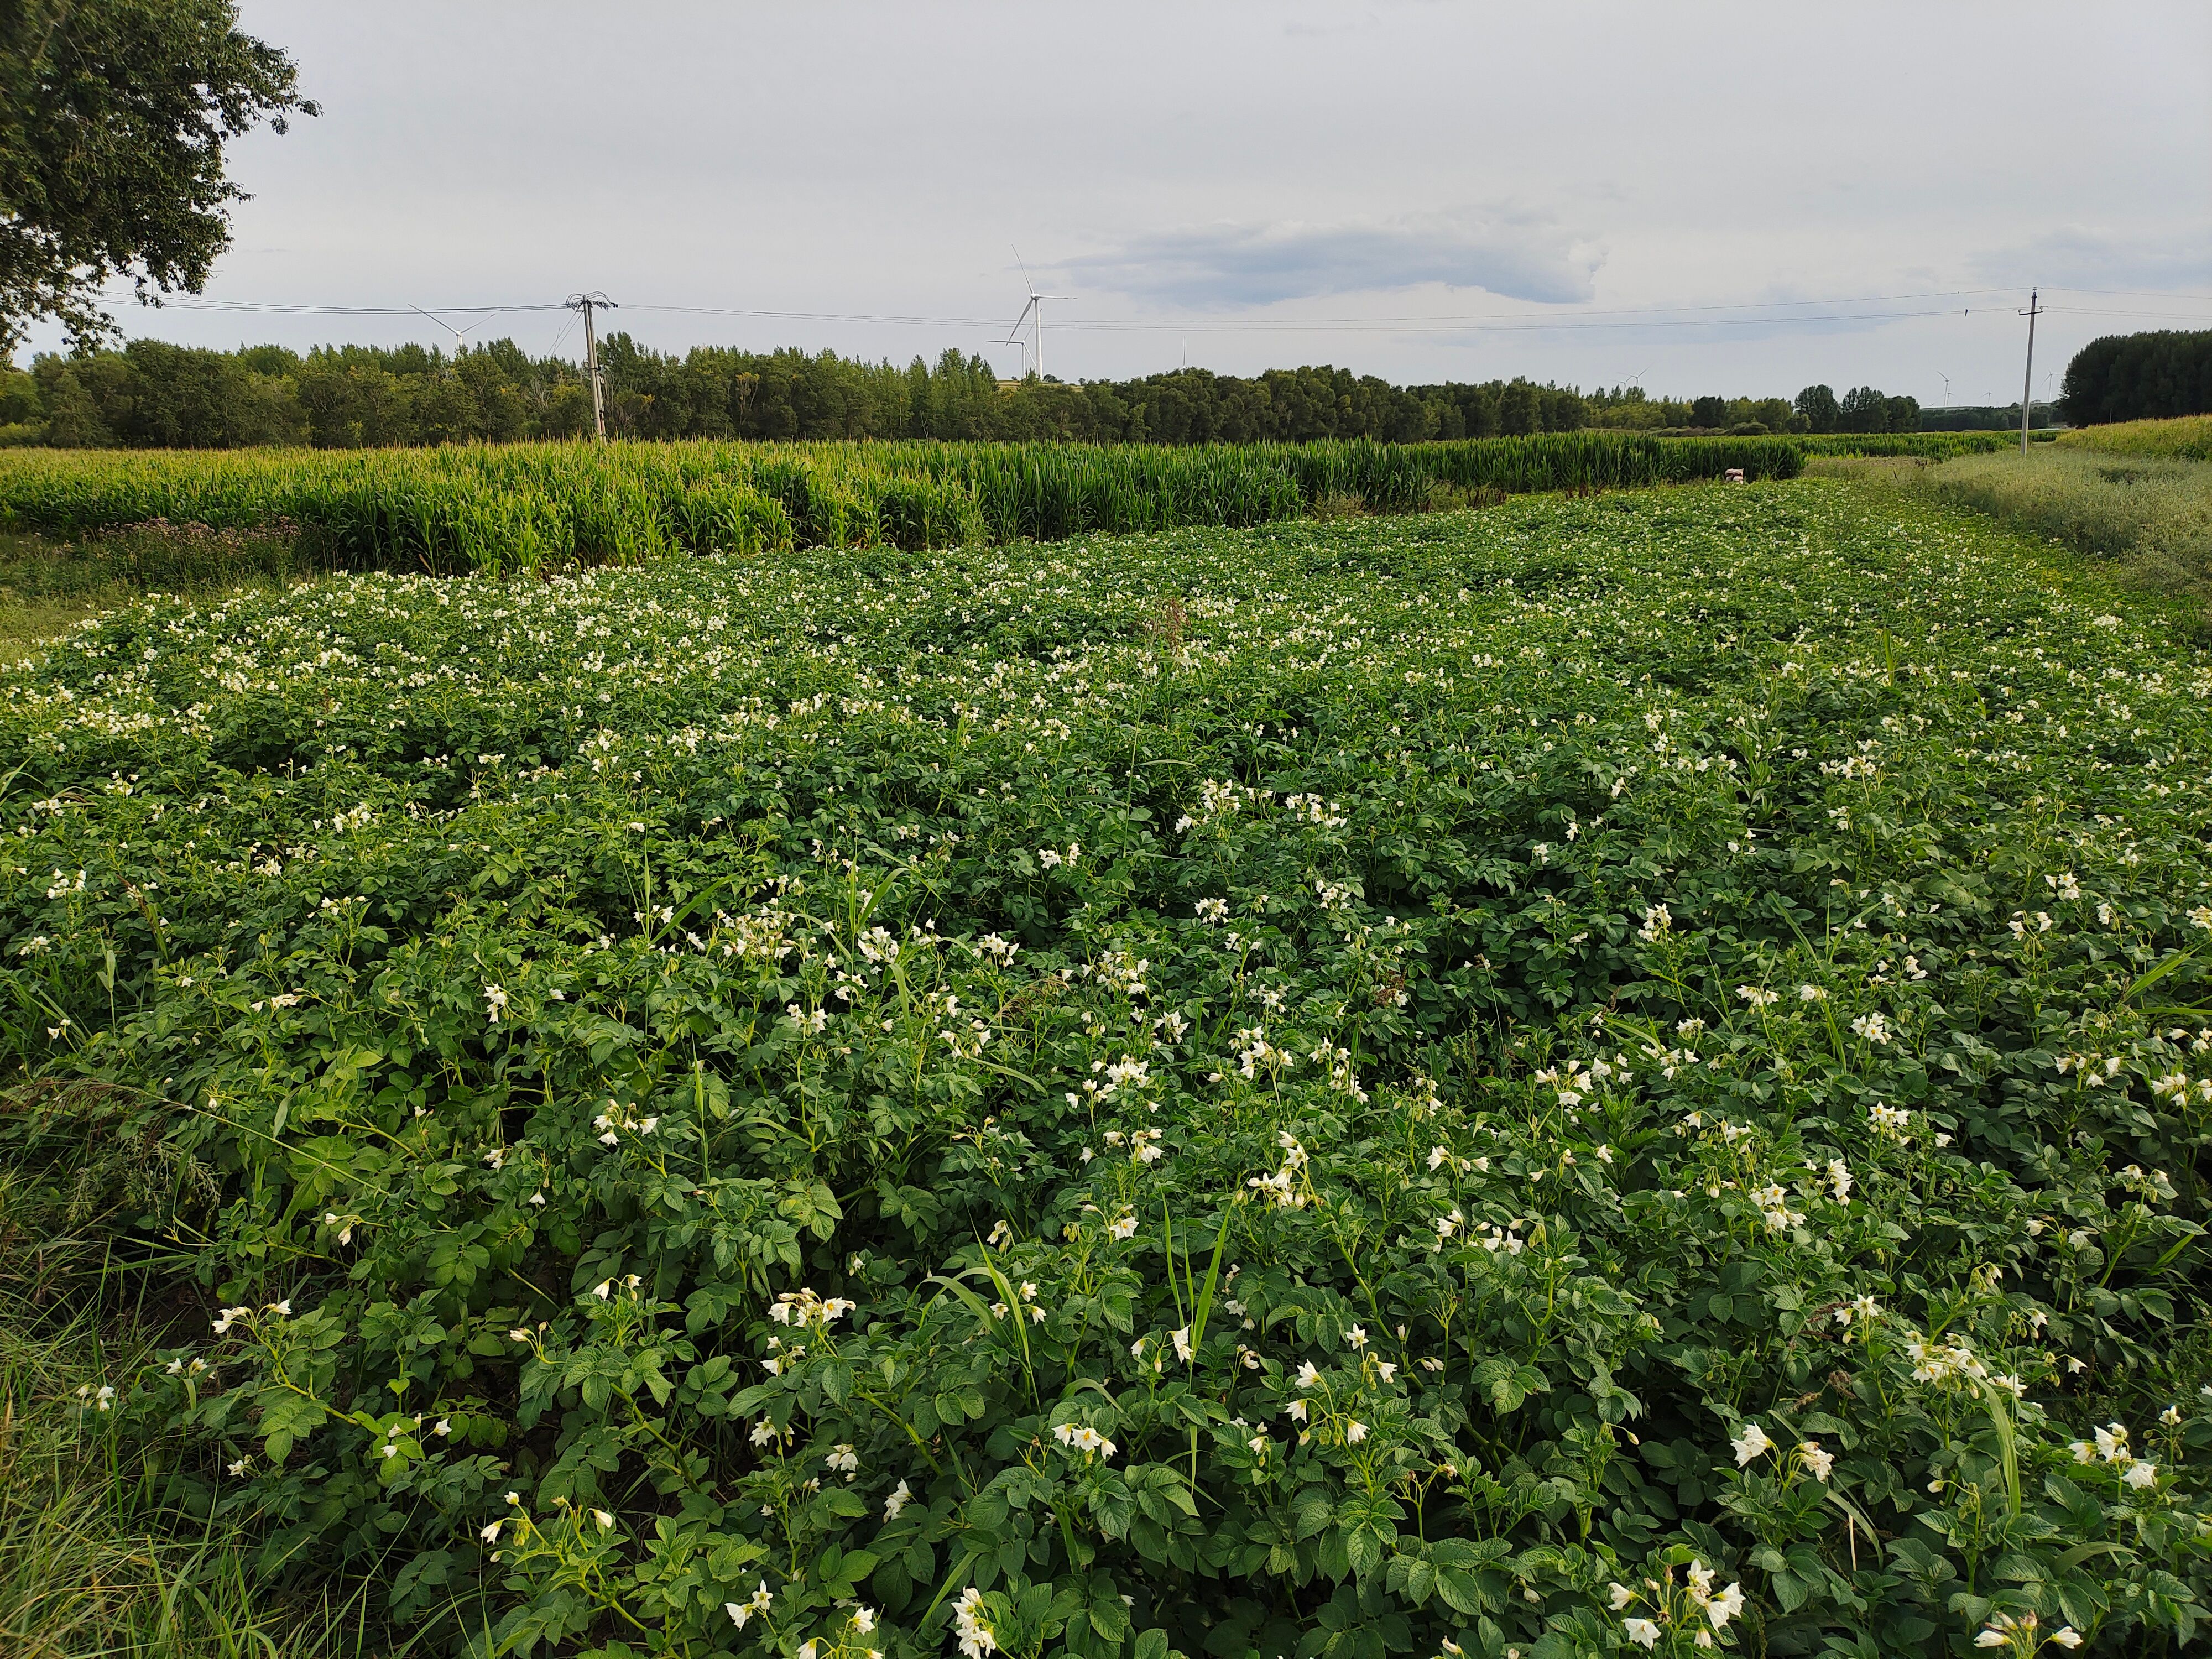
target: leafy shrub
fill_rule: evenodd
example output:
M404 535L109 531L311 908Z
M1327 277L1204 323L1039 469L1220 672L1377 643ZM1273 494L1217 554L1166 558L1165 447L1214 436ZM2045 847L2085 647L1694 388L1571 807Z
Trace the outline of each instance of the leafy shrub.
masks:
M289 593L119 611L0 681L13 885L0 890L9 1046L41 1088L3 1121L12 1163L62 1159L131 1212L130 1261L182 1264L207 1314L83 1401L83 1433L152 1492L258 1539L256 1572L369 1586L388 1628L455 1651L1129 1656L1801 1652L2136 1650L2194 1634L2207 1584L2203 1218L2212 1028L2205 1026L2207 660L2093 586L2072 592L1970 518L1816 483L1516 503L1481 514L822 558L787 550L514 584L373 575Z

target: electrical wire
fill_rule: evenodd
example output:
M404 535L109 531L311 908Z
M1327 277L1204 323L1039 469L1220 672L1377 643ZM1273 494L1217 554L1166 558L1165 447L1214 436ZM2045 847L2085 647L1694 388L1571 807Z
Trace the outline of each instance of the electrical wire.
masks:
M1055 322L1054 327L1280 331L1287 328L1405 328L1431 325L1457 325L1485 322L1558 325L1558 319L1679 315L1698 313L1790 309L1812 307L1887 303L1938 298L1969 298L2019 293L2015 287L1802 300L1723 302L1700 305L1634 307L1582 307L1554 314L1505 312L1297 318L1283 319L1162 318ZM631 302L626 308L642 312L735 316L776 319L951 326L998 326L994 318L825 313ZM1948 314L1938 311L1889 315Z
M2179 300L2199 302L2212 302L2212 295L2182 294L2155 290L2124 290L2054 287L2045 285L2045 291L2124 297L2142 297Z
M2060 314L2147 319L2186 323L2212 321L2212 318L2166 312L2079 307L2042 307L2045 314Z
M413 315L426 310L459 314L485 314L551 311L567 308L563 305L550 303L449 306L424 308L413 306L381 307L207 300L198 296L173 297L158 296L148 302L148 308L280 314ZM103 292L98 297L105 301L118 303L137 298L134 290L122 293Z
M580 308L571 313L559 331L545 355L550 357L557 356L561 348L580 321L581 314Z
M1600 313L1578 313L1561 316L1513 315L1483 321L1419 318L1340 319L1061 319L1052 325L1060 331L1275 334L1311 332L1438 333L1679 328L1704 329L1842 321L1880 321L1964 314L1955 308L1923 310L1805 313L1790 316L1628 317L1614 321Z
M1972 298L2019 293L2018 288L1993 288L1799 300L1778 300L1652 307L1562 308L1554 313L1492 312L1260 319L1177 318L1071 320L1054 326L1092 328L1282 331L1286 328L1406 328L1436 325L1454 326L1481 323L1553 326L1591 319L1690 316L1694 313L1800 310L1806 307L1895 303L1939 298ZM823 312L632 301L624 309L655 313L729 316L769 319L925 326L1000 326L995 316ZM180 309L313 314L405 315L424 310L465 315L562 309L555 304L392 307L209 300L191 296L159 301L160 306ZM1865 315L1940 315L1944 310ZM102 296L118 301L133 297L126 293Z
M715 315L774 319L938 326L1000 326L1003 324L997 319L977 316L933 316L861 313L838 313L628 302L623 309L656 313Z
M1972 313L1972 307L1868 310L1822 310L1818 307L1902 305L1918 301L2018 295L2019 287L2007 287L1802 300L1777 300L1632 307L1562 307L1558 310L1267 318L1177 317L1055 319L1054 329L1095 333L1210 333L1221 335L1419 334L1773 326L1778 324L1877 323ZM430 307L236 301L186 296L159 300L161 308L263 315L411 316L430 312L486 318L502 314L541 313L567 309L563 303L534 302ZM635 301L623 308L647 314L731 317L763 320L931 328L997 328L1000 321L991 316L823 312ZM2194 313L2066 305L2044 308L2051 314L2136 318L2182 323L2206 320ZM2201 303L2212 296L2158 294L2153 291L2050 289L2049 293L2151 297ZM118 302L132 295L103 295Z
M1259 335L1383 333L1387 334L1767 326L1781 324L1893 320L1960 314L1952 308L1796 313L1784 315L1690 315L1682 313L1747 308L1712 307L1542 313L1477 313L1459 317L1423 315L1267 319L1152 318L1054 320L1054 329L1101 333L1188 332ZM994 329L1004 325L1000 319L975 316L824 313L631 302L623 309L646 314L721 316L769 320L917 327ZM414 317L429 308L167 301L163 308L266 315L293 314ZM481 316L555 311L564 307L547 305L438 307L443 313Z

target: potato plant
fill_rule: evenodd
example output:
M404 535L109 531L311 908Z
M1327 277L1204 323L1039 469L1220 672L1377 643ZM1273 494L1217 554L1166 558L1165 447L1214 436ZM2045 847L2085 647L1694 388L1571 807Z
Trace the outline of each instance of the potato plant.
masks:
M1523 502L1482 513L940 550L670 561L530 584L378 574L208 605L155 599L94 622L0 682L6 1040L20 1073L0 1157L130 1217L117 1250L178 1324L154 1363L86 1394L83 1430L177 1507L250 1524L263 1576L364 1581L418 1651L672 1656L1560 1659L1587 1653L2152 1652L2191 1640L2208 1596L2212 1389L2203 1317L2211 664L2151 605L2039 567L2036 551L1947 512L1812 481Z

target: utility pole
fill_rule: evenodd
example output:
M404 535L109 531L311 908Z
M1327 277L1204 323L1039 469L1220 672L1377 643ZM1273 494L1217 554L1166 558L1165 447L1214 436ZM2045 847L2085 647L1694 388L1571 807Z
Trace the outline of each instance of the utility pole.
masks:
M619 308L602 292L573 294L566 302L568 308L581 310L586 337L586 367L592 391L596 437L600 443L606 441L602 377L597 354L593 315L594 308Z
M2032 405L2033 352L2035 320L2039 307L2037 289L2031 289L2031 307L2024 313L2029 319L2026 368L2024 375L2021 441L2022 456L2027 455L2029 446L2029 430Z

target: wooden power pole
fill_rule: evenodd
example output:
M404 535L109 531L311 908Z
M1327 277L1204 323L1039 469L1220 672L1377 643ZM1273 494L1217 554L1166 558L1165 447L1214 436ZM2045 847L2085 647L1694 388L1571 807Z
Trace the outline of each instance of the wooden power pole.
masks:
M572 294L566 303L569 308L581 310L586 338L586 368L592 392L596 438L600 442L606 441L602 375L597 354L594 320L594 308L618 308L603 292Z

